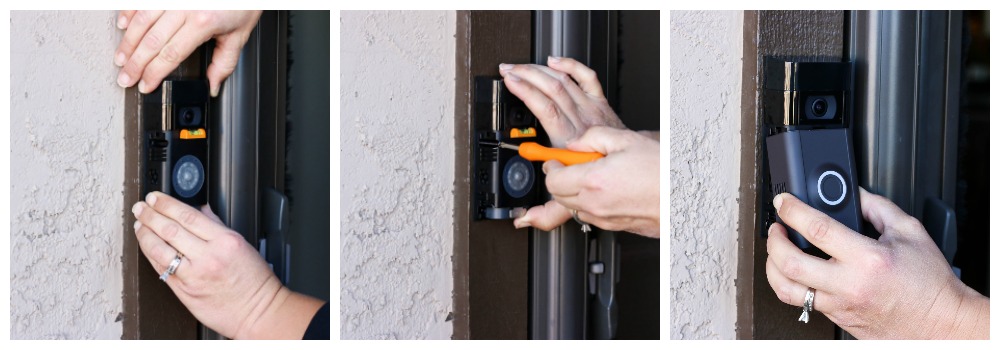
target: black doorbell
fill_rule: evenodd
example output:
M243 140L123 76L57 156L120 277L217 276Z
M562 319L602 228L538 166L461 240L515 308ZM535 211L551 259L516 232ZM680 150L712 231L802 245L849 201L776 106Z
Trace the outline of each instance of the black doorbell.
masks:
M149 94L143 96L143 114L148 115L160 115L160 127L146 132L145 153L147 157L143 194L155 191L160 191L194 207L198 207L207 203L208 184L207 171L209 166L207 124L210 98L208 83L202 80L169 80L163 82L160 87Z
M768 125L768 134L765 145L769 168L771 197L784 192L791 194L856 231L861 232L861 215L850 125L852 70L851 62L794 62L767 60L763 106L765 121ZM816 255L823 255L797 232L789 228L789 239L799 247Z
M530 162L518 155L517 151L499 147L499 142L518 145L523 142L547 143L547 139L538 121L522 101L508 91L505 86L503 80L489 77L477 77L475 81L474 106L472 121L473 142L473 215L475 220L490 219L510 219L513 215L512 210L534 206L542 203L544 178L539 164Z

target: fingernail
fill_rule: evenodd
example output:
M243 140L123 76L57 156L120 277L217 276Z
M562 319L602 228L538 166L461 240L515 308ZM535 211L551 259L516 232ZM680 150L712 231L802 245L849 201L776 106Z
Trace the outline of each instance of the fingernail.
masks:
M118 77L117 82L121 87L125 88L129 87L130 83L130 78L125 72L121 72Z
M219 86L217 85L210 87L210 93L211 97L218 97L219 90Z
M143 209L141 203L143 202L138 202L134 204L132 210L131 210L136 218L141 214L142 210Z
M134 231L138 231L141 226L142 226L141 222L137 221L136 220L133 226L134 227Z
M505 80L509 80L513 82L520 82L521 80L520 78L512 73L508 73L505 77Z
M145 199L148 205L152 207L155 203L157 199L157 197L152 193L148 193Z
M115 57L114 62L116 66L121 67L124 65L126 57L125 56L123 52L118 52Z
M780 210L781 204L782 206L783 196L780 194L779 193L773 200L773 204L776 210Z
M512 218L516 219L521 218L526 214L527 210L521 207L517 207L510 210L510 214Z
M514 66L511 64L501 63L499 66L500 71L507 71L511 70Z
M560 57L554 56L550 56L549 55L548 60L553 63L556 63L560 62L562 58Z
M138 89L140 92L141 93L148 93L146 90L146 84L144 80L140 80L138 84Z
M117 24L118 29L125 29L126 25L127 18L123 15L118 17Z

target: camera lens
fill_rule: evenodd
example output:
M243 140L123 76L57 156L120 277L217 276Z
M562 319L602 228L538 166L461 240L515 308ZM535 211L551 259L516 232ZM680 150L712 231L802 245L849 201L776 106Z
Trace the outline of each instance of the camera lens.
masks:
M177 121L180 127L198 127L202 125L202 116L201 109L196 107L188 107L182 108L178 111L178 117Z
M828 106L827 102L823 99L818 99L813 102L812 107L813 113L818 116L823 116L827 113Z
M838 102L835 96L831 95L821 95L817 96L808 96L802 106L804 110L803 112L805 119L810 120L824 121L829 120L834 120L837 116L837 104Z

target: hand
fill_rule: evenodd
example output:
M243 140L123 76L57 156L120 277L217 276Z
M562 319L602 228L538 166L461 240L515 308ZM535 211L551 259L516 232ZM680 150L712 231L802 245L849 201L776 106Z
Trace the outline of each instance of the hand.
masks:
M781 301L801 307L808 287L815 288L814 310L821 312L838 325L859 339L884 338L916 339L921 338L989 338L989 299L972 290L957 279L941 253L919 222L902 211L886 198L868 193L862 188L859 192L863 216L882 234L877 241L862 235L786 193L775 196L774 206L785 223L799 232L809 241L833 257L826 260L804 253L788 240L786 228L776 223L770 227L767 243L768 256L766 267L768 281Z
M567 142L580 136L592 126L607 126L624 129L624 125L609 105L594 71L574 59L569 58L549 57L548 67L528 64L517 65L507 64L500 64L500 73L504 78L505 84L512 94L521 99L537 118L547 133L553 146L564 149Z
M174 273L165 282L194 316L205 325L229 338L269 338L301 339L313 315L324 304L319 300L292 292L283 286L260 255L237 233L223 225L206 205L201 212L159 191L148 194L145 202L139 201L131 208L137 219L135 232L141 249L157 272L162 274L177 255L184 257Z
M117 66L123 67L117 79L118 84L123 87L129 87L138 83L138 88L141 93L149 93L156 89L162 80L202 44L213 38L217 40L211 63L206 73L210 83L211 96L217 96L221 84L234 70L239 58L240 52L261 15L261 11L121 11L117 24L118 28L126 31L115 54L114 61Z
M556 161L549 161L542 165L546 175L546 185L555 200L530 209L513 223L517 227L533 226L548 231L571 218L570 209L576 209L580 220L607 230L623 230L659 239L659 141L630 130L621 130L608 127L593 127L578 139L568 143L568 148L575 151L603 153L605 157L592 162L567 167Z

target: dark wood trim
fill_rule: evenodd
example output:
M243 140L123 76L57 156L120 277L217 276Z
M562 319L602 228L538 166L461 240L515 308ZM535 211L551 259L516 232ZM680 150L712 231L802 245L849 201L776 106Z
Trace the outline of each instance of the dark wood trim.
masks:
M835 335L835 325L818 312L812 314L813 319L808 325L796 321L800 309L783 303L777 298L767 282L764 266L766 261L766 240L760 236L765 228L760 213L770 202L770 198L763 198L761 181L762 143L761 133L762 123L760 107L764 57L819 61L839 61L843 54L844 11L745 11L744 16L744 52L742 81L741 154L738 237L737 320L737 337L741 339L832 339Z
M122 339L198 339L198 323L191 313L187 310L166 284L158 279L158 274L144 255L138 245L133 226L135 220L130 208L143 197L142 188L143 174L141 170L145 168L143 153L145 131L161 127L159 115L141 115L142 98L137 88L133 87L125 90L124 136L125 144L125 181L123 185L123 311L122 315L123 331ZM202 55L197 52L167 79L194 78L202 73Z
M758 11L744 11L743 35L743 55L741 105L741 128L740 177L738 225L738 260L736 285L737 293L737 315L736 334L738 339L753 339L753 300L754 252L753 246L760 230L760 222L757 214L760 210L758 205L761 200L758 189L760 176L758 149L760 151L759 138L757 132L757 96L758 88L755 81L757 74L757 60L752 58L757 57L757 46L753 45L757 37Z
M456 98L455 111L456 167L454 218L454 339L524 339L528 338L529 282L529 229L515 230L509 220L491 221L474 221L470 219L470 197L472 189L470 178L471 142L472 80L477 76L498 76L499 63L529 63L531 58L531 11L458 11L456 21Z

